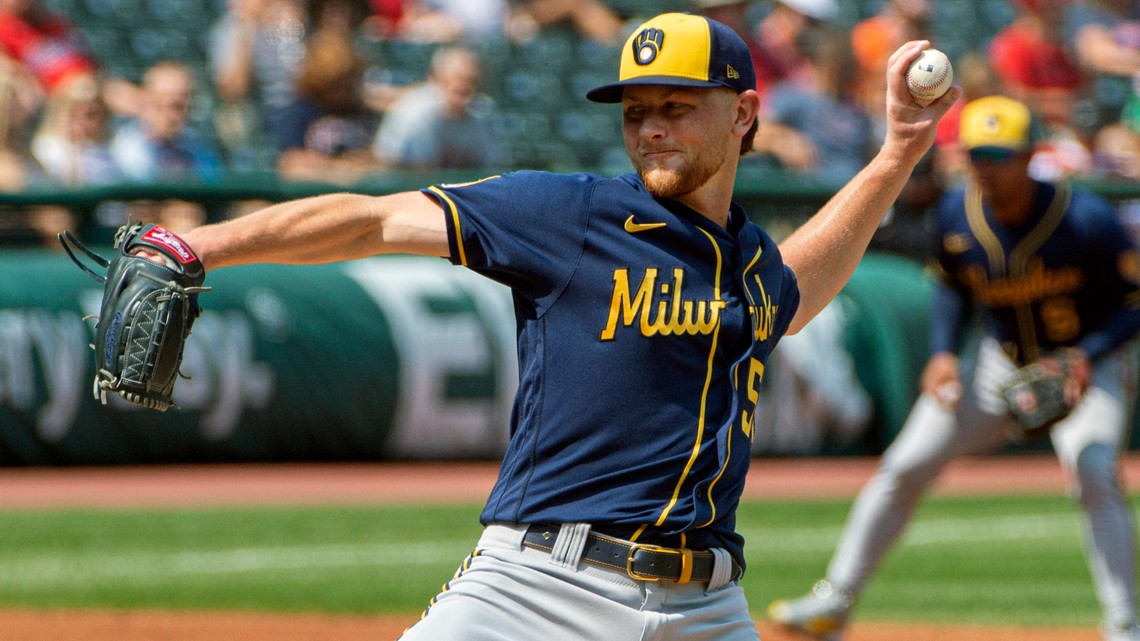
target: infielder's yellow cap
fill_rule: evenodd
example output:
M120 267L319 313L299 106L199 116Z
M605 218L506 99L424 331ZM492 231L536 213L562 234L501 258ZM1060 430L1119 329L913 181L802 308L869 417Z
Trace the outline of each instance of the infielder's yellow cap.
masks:
M739 93L756 87L756 78L750 51L741 37L730 27L706 17L681 13L667 13L655 17L640 25L628 39L622 51L618 82L597 87L587 93L587 98L595 102L614 103L621 101L624 87L631 85L659 85L693 87L727 87Z
M1029 108L1022 103L1004 96L990 96L971 101L964 106L960 118L959 141L967 150L982 149L1010 153L1029 150L1039 139L1036 122Z

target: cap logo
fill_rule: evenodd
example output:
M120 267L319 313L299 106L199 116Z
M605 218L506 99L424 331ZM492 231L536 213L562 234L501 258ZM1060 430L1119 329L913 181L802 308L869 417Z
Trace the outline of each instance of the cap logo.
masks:
M642 30L632 42L634 61L639 65L644 66L650 64L655 60L663 46L664 32L659 29L653 28L647 28Z
M730 65L726 65L726 77L730 79L740 79L740 73Z

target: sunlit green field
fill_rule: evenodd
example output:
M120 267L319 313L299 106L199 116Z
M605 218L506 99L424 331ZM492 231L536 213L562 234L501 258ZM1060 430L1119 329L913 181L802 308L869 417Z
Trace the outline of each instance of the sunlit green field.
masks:
M417 613L475 545L479 532L477 504L452 506L124 510L8 511L0 515L0 606L219 609L377 613ZM1100 618L1082 553L1079 512L1067 498L1059 497L929 499L864 595L859 616L867 620L932 621L985 623L1094 625ZM850 503L845 501L746 503L738 519L747 540L749 569L743 583L758 618L772 598L802 594L823 572Z

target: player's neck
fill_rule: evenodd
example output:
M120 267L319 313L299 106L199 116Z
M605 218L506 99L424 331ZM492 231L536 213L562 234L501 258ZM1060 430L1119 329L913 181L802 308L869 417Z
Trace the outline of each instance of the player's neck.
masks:
M992 195L990 204L995 216L1001 224L1012 227L1022 225L1029 221L1033 214L1036 191L1033 187L1033 183L1029 183L1024 189L1009 190Z
M706 198L698 197L696 192L679 197L676 200L723 228L727 228L731 198Z
M703 185L694 191L675 198L680 202L723 228L727 228L730 207L735 181L735 162L731 172L726 171L728 163Z

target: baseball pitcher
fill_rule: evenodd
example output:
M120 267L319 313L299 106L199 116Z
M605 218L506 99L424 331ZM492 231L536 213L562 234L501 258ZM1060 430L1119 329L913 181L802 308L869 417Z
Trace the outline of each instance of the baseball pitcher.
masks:
M517 324L520 380L502 469L481 517L485 530L470 557L406 635L406 641L578 640L757 641L757 631L738 581L744 572L743 538L736 530L735 513L748 469L759 385L767 358L783 334L798 331L835 296L853 272L882 217L933 140L935 124L957 97L958 89L930 105L918 105L905 89L904 69L930 43L911 41L894 53L889 69L888 136L878 155L817 214L779 246L731 200L740 156L751 147L760 108L751 56L741 37L721 23L690 14L670 13L653 18L636 29L622 49L619 79L587 94L593 101L621 104L623 140L636 172L616 178L518 171L463 185L447 184L380 197L336 193L280 203L231 221L199 227L161 247L128 242L126 254L164 261L170 246L185 249L194 273L249 263L318 263L396 252L440 256L512 288ZM101 393L129 393L115 358L100 384ZM99 333L116 331L127 311L101 314ZM169 288L190 298L203 286L196 278Z

